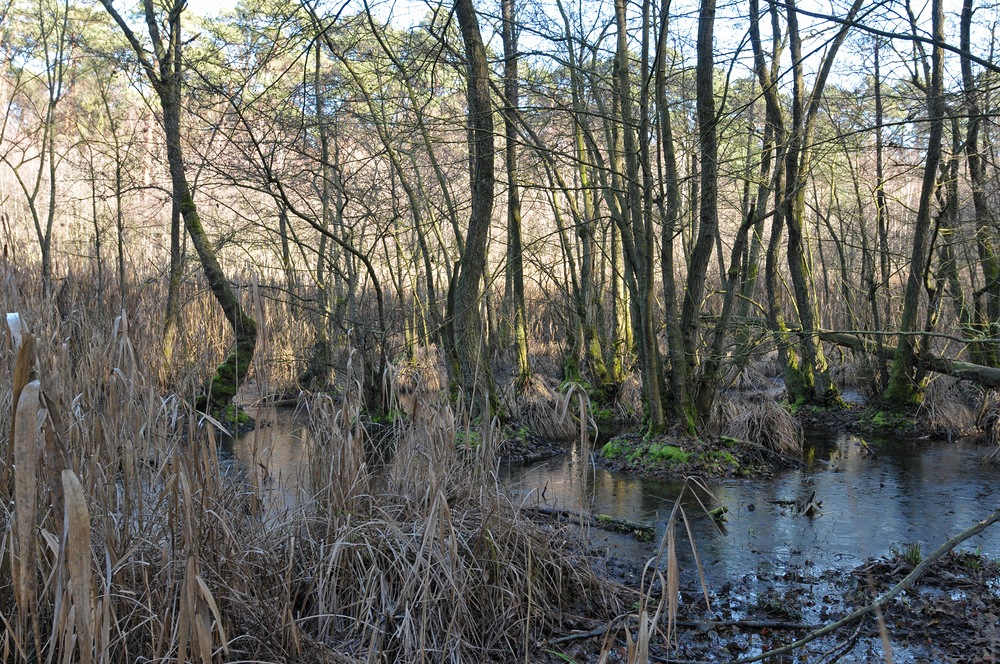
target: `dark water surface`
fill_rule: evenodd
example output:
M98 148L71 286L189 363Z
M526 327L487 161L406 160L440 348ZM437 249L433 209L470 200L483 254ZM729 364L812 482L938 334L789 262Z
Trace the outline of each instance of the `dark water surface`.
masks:
M502 466L500 475L522 503L600 514L656 525L658 537L651 543L595 528L583 531L593 545L630 569L638 569L657 554L671 510L680 494L710 591L721 591L715 607L731 620L750 616L748 609L768 596L840 597L848 573L866 560L919 542L925 554L1000 506L1000 471L980 462L987 449L962 441L950 443L925 440L863 439L849 434L815 432L807 437L802 467L770 478L708 480L698 492L678 481L659 481L598 469L574 447L558 457L527 466ZM256 414L265 427L223 443L228 470L244 474L275 519L280 521L286 508L308 501L307 454L311 439L303 418L282 410ZM698 578L687 535L682 527L677 533L681 586L691 591L696 615ZM896 664L940 661L922 645L891 637ZM877 638L866 637L842 662L883 662L882 645ZM978 549L992 557L1000 557L1000 529L990 529L962 545L962 549ZM841 601L830 614L820 613L825 601L803 602L801 620L821 623L847 612ZM822 509L815 517L802 516L794 503L814 494ZM729 510L721 530L704 511L722 506ZM826 645L817 645L817 652L804 651L787 661L812 661ZM759 644L747 642L743 655L759 653Z
M984 448L963 442L863 439L852 435L815 433L807 438L803 468L782 473L775 478L709 480L706 484L712 496L699 492L706 508L727 507L727 520L721 532L688 490L682 502L709 580L733 580L758 571L763 562L774 569L814 566L820 569L850 571L867 557L883 555L906 544L920 543L925 553L987 515L1000 504L1000 484L997 470L981 463ZM594 512L656 525L660 534L684 482L649 480L591 467L585 494L579 461L574 451L527 468L509 468L509 484L526 499L577 511L590 500ZM606 539L616 554L635 563L655 554L658 542L650 544L614 537ZM966 543L962 548L979 548L986 554L1000 557L1000 530L989 530ZM813 492L822 505L818 517L802 516L790 501L807 499Z
M849 571L868 558L918 542L926 553L1000 506L1000 471L980 462L986 449L970 443L860 438L849 434L814 432L807 437L802 467L771 478L708 480L705 484L712 495L688 489L682 502L708 579L715 581L733 580L760 571L762 563L774 571L805 566L826 570ZM684 482L645 479L592 467L573 447L563 455L532 465L500 468L505 481L523 502L611 516L656 525L660 536ZM227 450L276 511L305 500L305 455L310 434L301 417L282 410L257 415L266 426L224 444ZM641 564L656 554L660 538L650 544L593 530L591 538L628 562ZM980 548L984 554L1000 557L1000 530L992 529L968 541L962 548ZM818 517L801 516L792 501L807 499L813 492L822 505ZM721 531L700 505L695 492L708 510L724 505L729 511ZM680 548L682 562L693 563L686 544Z
M256 429L235 438L227 436L222 437L223 456L229 459L231 469L245 473L248 483L253 483L270 511L279 513L283 508L295 506L306 499L307 470L306 465L310 434L304 415L290 409L271 409L251 412L259 425Z

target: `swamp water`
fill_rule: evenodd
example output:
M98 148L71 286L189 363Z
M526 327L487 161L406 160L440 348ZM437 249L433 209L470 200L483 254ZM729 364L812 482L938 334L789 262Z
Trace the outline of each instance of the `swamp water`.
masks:
M722 607L725 619L748 618L746 608L767 598L807 592L818 597L843 593L837 584L868 558L882 556L919 544L925 554L986 516L1000 503L1000 471L981 462L985 449L970 443L864 438L842 433L812 432L806 440L802 467L762 479L717 479L704 482L710 494L681 482L646 479L592 467L573 446L564 454L530 465L504 465L500 476L525 505L604 515L655 526L658 534L651 543L592 527L585 532L589 542L622 569L639 570L657 552L677 496L684 490L683 505L709 590L732 588ZM251 433L224 441L224 465L255 483L269 511L279 519L284 508L306 500L304 484L309 433L301 419L286 411L259 415L266 425ZM682 588L697 613L698 576L684 526L676 531ZM962 544L961 550L977 549L989 557L1000 557L1000 529L994 527ZM845 662L883 661L877 638L860 641L867 654L841 659ZM829 620L821 602L808 603L797 619L815 623ZM919 651L893 644L897 662L936 661ZM803 516L796 504L814 494L821 511L815 516ZM725 506L727 520L720 528L704 510ZM832 606L833 618L843 615L843 606Z
M803 466L766 479L719 479L704 482L712 496L689 486L682 501L707 578L715 583L733 580L758 571L762 563L778 569L814 566L823 570L851 570L867 558L889 554L890 548L919 543L925 553L989 514L1000 502L999 471L981 463L984 448L962 441L950 443L915 440L863 439L849 434L813 432L806 440ZM583 496L591 503L592 512L654 525L661 537L674 503L685 484L680 481L658 481L592 468L585 485L574 449L567 454L524 468L510 468L507 475L510 486L530 500L570 510L580 510ZM614 552L635 562L644 561L655 553L660 538L649 544L613 537ZM965 543L962 548L977 548L989 556L1000 556L1000 531L989 530ZM807 500L813 493L821 505L818 516L802 516L794 503ZM702 509L694 494L710 509L724 506L728 511L721 529ZM677 552L684 558L686 545Z
M990 513L1000 502L1000 471L980 462L985 449L972 443L864 438L842 433L814 432L807 436L802 467L763 479L717 479L704 482L711 495L688 486L683 503L707 578L717 583L757 572L762 563L778 569L814 566L824 570L849 571L866 559L919 542L925 553ZM527 466L513 465L501 467L502 478L526 504L600 514L657 526L658 537L650 543L590 530L592 540L606 539L617 555L640 565L655 554L667 520L684 483L640 478L590 466L585 480L579 450L573 446L565 454ZM264 427L224 443L224 454L248 476L253 473L262 493L276 510L304 499L302 481L309 434L301 419L284 410L261 415ZM990 529L962 545L1000 558L1000 529ZM821 505L818 516L801 516L794 502L807 500L812 493ZM728 511L721 529L702 509L695 494L708 509L724 506ZM683 563L690 548L686 543L679 551Z

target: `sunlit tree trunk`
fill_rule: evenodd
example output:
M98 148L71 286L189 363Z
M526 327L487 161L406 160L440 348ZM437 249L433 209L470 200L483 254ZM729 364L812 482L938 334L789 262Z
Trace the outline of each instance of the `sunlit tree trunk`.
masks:
M255 351L257 331L254 319L246 314L219 263L203 226L188 183L181 143L181 108L182 58L181 16L186 4L183 0L175 0L164 18L158 17L152 0L143 0L146 24L154 51L151 55L143 46L130 27L113 6L111 0L101 0L102 4L115 21L135 52L146 75L157 94L163 112L162 125L165 133L167 157L172 185L172 195L200 261L207 280L234 333L234 347L217 368L208 392L200 405L214 410L221 409L229 404L246 377ZM167 28L167 34L161 37L161 27Z

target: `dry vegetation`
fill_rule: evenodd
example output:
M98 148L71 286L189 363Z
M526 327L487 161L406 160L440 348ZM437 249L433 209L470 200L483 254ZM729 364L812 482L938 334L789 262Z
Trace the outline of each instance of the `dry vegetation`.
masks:
M188 404L193 377L161 383L157 376L155 317L140 308L115 316L82 281L60 307L42 300L18 271L5 271L2 307L19 316L36 341L34 370L29 376L31 337L22 329L20 344L6 328L2 338L4 383L23 387L11 438L11 390L3 390L0 451L15 463L3 465L0 486L6 495L0 513L4 530L0 546L0 616L4 625L0 648L2 661L288 661L500 661L529 658L540 640L573 615L609 616L617 613L616 590L594 576L588 562L565 532L548 531L525 518L496 479L489 431L476 454L458 457L454 441L464 416L427 398L422 416L395 423L391 438L394 453L373 458L374 445L362 422L362 369L349 358L342 396L312 398L307 409L312 432L306 485L311 498L277 513L267 510L252 473L226 472L218 457L214 431ZM212 357L190 369L190 377L210 369ZM189 330L208 324L188 318ZM157 305L147 292L141 307Z

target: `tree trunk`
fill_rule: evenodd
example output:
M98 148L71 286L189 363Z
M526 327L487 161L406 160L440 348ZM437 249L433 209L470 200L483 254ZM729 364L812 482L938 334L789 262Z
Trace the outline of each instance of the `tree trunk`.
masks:
M681 315L681 323L688 377L694 376L699 364L698 354L700 327L700 317L708 269L718 230L717 188L718 160L717 121L714 98L714 42L715 0L702 0L699 17L697 45L696 101L699 137L701 183L700 188L698 233L688 267L688 275ZM708 420L705 403L695 403L695 409L701 422Z
M165 370L169 371L175 346L179 323L180 311L180 290L183 274L183 266L181 246L181 217L180 208L181 200L175 192L171 204L170 239L170 262L168 270L167 298L162 341L162 349Z
M246 314L219 263L203 226L188 185L180 142L179 77L173 81L172 89L160 91L168 161L171 176L173 196L180 201L180 212L189 236L198 255L206 278L234 333L234 347L216 369L203 405L215 411L222 410L228 406L246 377L255 351L257 330L254 319ZM178 24L176 43L180 44Z
M887 388L884 397L888 406L900 410L922 403L924 383L917 380L914 372L915 368L916 347L914 337L906 332L915 332L920 303L920 293L928 267L928 261L931 225L931 207L937 183L937 172L941 156L945 108L943 92L943 49L939 44L944 42L944 17L942 0L933 0L933 29L935 40L939 40L932 51L932 70L927 93L927 104L930 121L930 131L921 191L915 224L913 245L909 265L909 272L903 300L903 310L899 330L904 333L899 337Z
M519 88L518 74L517 29L515 22L514 0L502 0L502 35L504 51L504 100L505 154L508 196L507 203L507 266L510 299L509 310L515 346L516 364L515 382L520 386L525 386L530 378L531 372L528 355L523 262L521 232L521 206L517 178L517 130L514 117L518 106Z
M1000 249L997 238L997 231L987 197L987 185L982 157L979 146L980 132L984 117L979 101L979 95L969 56L971 46L971 23L973 11L973 0L964 0L961 18L961 67L967 114L965 149L975 215L975 224L978 256L985 281L981 296L984 304L976 307L976 318L971 328L977 334L989 337L1000 337L1000 259ZM972 356L977 362L993 366L1000 366L1000 344L978 344L973 347Z
M155 61L148 53L127 23L113 6L112 0L100 0L129 42L150 82L158 95L163 113L162 124L165 133L167 157L171 179L173 199L198 255L211 290L222 309L235 335L234 348L217 368L206 395L199 399L199 406L216 411L224 409L229 404L247 375L255 350L257 333L255 321L244 312L219 263L202 224L187 181L181 144L180 99L182 76L181 39L181 18L185 5L184 0L175 0L163 22L157 15L152 0L143 0L146 23L155 53ZM168 28L166 43L160 37L162 24Z
M675 249L675 239L678 235L681 215L681 192L670 111L667 98L667 36L669 21L669 0L663 0L661 7L661 20L657 42L657 65L655 75L655 90L661 160L663 172L661 178L664 193L661 210L661 266L664 297L664 314L670 363L669 388L674 418L688 434L695 434L698 423L697 415L692 407L684 340L680 322L674 261Z
M654 324L653 253L652 219L639 181L641 141L637 140L632 105L625 0L616 0L617 47L614 68L614 77L620 117L620 131L623 138L625 177L624 211L620 217L622 246L626 262L626 277L631 291L630 308L639 356L646 419L652 431L662 429L665 423L663 404L663 376ZM644 32L649 27L644 20Z
M486 264L486 249L494 200L494 138L488 62L475 10L471 0L455 0L455 9L464 43L468 70L468 106L472 137L472 206L465 246L454 289L454 344L459 364L461 385L470 401L473 413L487 423L497 409L488 352L484 344L482 316L480 312L482 283Z

